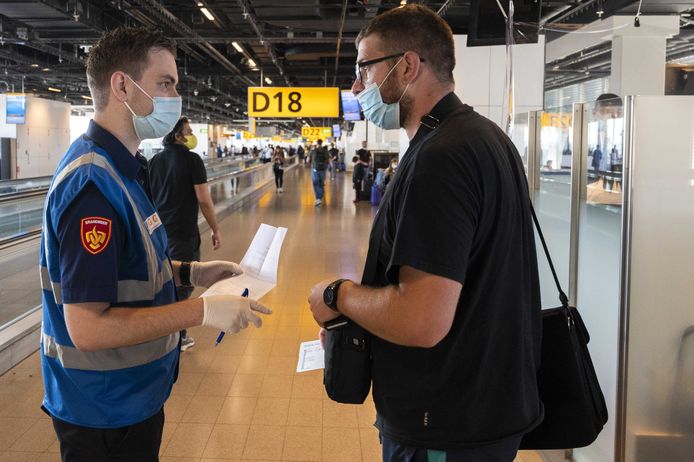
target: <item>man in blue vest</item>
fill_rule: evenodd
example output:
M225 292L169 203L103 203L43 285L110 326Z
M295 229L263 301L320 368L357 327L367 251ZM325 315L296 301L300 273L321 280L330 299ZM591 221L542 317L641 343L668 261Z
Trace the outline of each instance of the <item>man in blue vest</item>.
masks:
M237 264L223 261L201 262L171 262L167 256L167 236L150 198L145 159L136 151L142 139L157 138L169 132L181 115L181 99L176 90L178 79L175 60L176 44L157 31L134 28L120 28L105 34L90 51L86 73L96 112L87 132L73 143L59 163L46 199L40 259L43 305L41 352L45 392L43 408L52 418L64 461L157 461L164 421L163 406L171 391L177 373L179 331L199 324L232 333L247 327L250 321L260 328L262 322L257 312L269 314L269 309L236 293L176 302L175 285L208 286L217 281L243 272Z

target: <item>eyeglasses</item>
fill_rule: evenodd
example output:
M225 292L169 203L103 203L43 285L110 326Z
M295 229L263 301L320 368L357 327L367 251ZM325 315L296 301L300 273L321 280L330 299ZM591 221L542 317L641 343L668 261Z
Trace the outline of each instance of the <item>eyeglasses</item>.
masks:
M364 80L361 72L370 66L386 60L400 57L404 56L405 52L394 54L371 60L360 62L355 63L355 72L357 81L361 84Z

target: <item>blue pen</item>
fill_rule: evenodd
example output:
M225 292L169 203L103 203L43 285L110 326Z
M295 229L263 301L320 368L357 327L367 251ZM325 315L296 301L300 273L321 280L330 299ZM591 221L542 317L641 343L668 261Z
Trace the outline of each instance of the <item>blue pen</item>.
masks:
M221 331L216 341L215 346L216 347L218 346L224 337L225 336L225 332L223 331ZM245 288L242 294L242 297L248 297L249 295L249 289L247 288Z

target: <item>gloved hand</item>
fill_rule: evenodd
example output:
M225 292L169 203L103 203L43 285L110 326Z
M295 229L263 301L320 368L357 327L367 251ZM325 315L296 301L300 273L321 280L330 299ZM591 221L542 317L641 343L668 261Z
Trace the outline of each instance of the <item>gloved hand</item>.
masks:
M204 307L204 315L202 325L216 328L228 333L235 333L247 327L250 321L259 329L262 324L262 320L255 312L266 314L273 314L270 309L255 300L235 295L213 295L211 296L203 297Z
M191 262L191 269L190 280L193 285L207 288L216 282L223 279L229 278L233 276L242 274L243 270L237 263L226 261L195 262Z

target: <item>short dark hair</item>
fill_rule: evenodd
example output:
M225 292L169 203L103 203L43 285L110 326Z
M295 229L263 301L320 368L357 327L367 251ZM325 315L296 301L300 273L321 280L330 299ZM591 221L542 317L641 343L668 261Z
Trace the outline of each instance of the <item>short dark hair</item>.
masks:
M111 31L105 32L94 46L90 50L86 65L87 80L96 110L103 109L108 102L110 91L110 83L111 75L117 71L123 71L136 80L141 78L148 61L148 55L151 49L164 49L176 56L176 42L164 36L162 32L156 29L136 27L119 27Z
M321 144L322 146L323 141L322 139L317 139L316 143L320 146Z
M184 128L184 125L189 123L189 119L185 117L181 117L171 131L171 132L164 136L162 143L165 146L170 146L176 143L176 135L181 134Z
M595 109L601 108L612 107L623 107L622 98L615 94L611 93L605 93L598 96L595 102Z
M409 4L402 7L389 10L376 17L361 30L356 40L356 46L367 36L375 34L380 38L387 55L410 51L414 51L424 58L433 71L440 83L453 83L453 71L455 64L454 40L450 26L430 8L417 4Z

